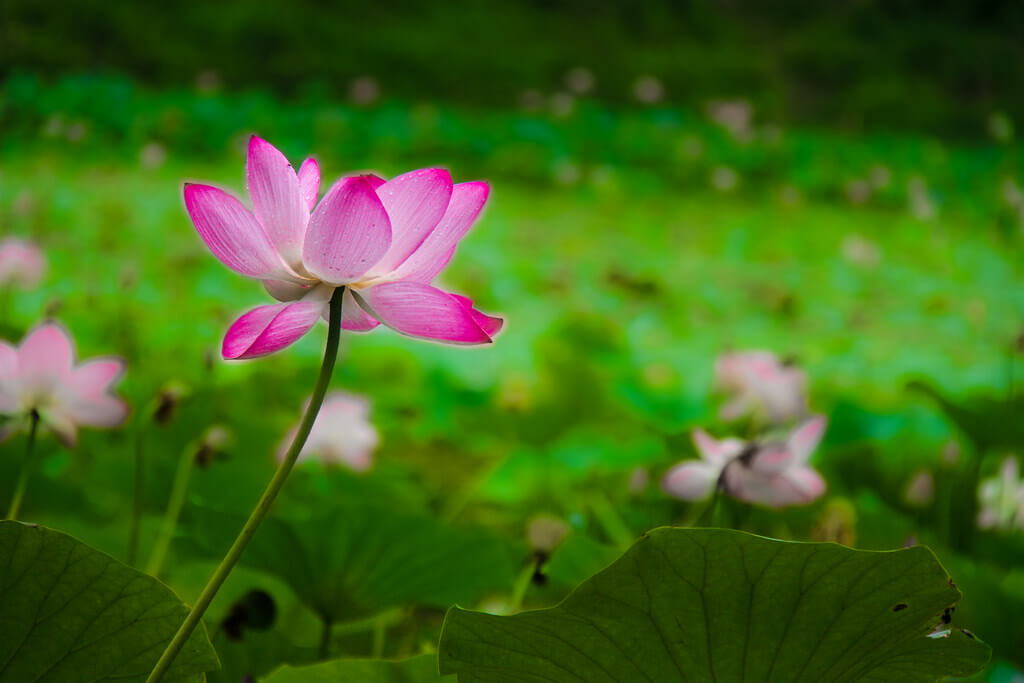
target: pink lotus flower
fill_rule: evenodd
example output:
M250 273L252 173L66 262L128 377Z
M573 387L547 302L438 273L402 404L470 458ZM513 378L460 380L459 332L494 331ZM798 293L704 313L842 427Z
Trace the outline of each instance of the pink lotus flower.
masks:
M781 507L808 503L824 494L826 486L820 474L806 463L820 441L826 425L826 419L821 415L805 422L790 432L782 443L750 443L734 438L716 440L700 429L693 430L693 439L702 460L684 462L671 469L663 479L663 488L669 495L686 500L694 501L708 498L717 486L733 497L745 502Z
M116 427L124 421L128 412L127 405L109 390L123 373L124 363L118 358L94 359L76 366L72 340L59 325L47 323L29 333L18 348L0 340L0 413L15 417L15 428L34 412L38 414L41 423L47 426L68 446L75 444L78 425L98 427Z
M369 420L370 406L368 401L364 398L343 392L335 392L327 396L315 421L309 436L296 462L317 458L326 464L343 464L356 471L365 471L371 466L373 453L379 442L378 432ZM295 436L297 427L291 430L279 448L277 459L282 462Z
M780 423L804 417L807 413L806 386L806 374L798 368L780 361L773 352L754 350L721 354L716 360L714 369L716 384L732 396L732 400L720 409L719 415L721 419L732 420L752 413L773 423Z
M23 289L32 289L38 285L45 274L46 268L46 260L41 250L32 243L16 238L8 238L0 242L0 287L15 285Z
M341 178L317 204L320 181L318 164L308 158L296 173L285 157L267 142L255 136L249 141L247 180L253 211L224 191L207 185L187 184L184 190L185 205L203 241L224 264L241 274L262 280L269 294L282 303L258 307L244 314L230 327L223 344L223 356L229 359L258 357L282 349L303 336L325 312L336 287L345 286L342 327L349 331L369 331L382 323L405 335L459 344L486 344L502 326L502 320L477 311L470 299L435 288L430 283L451 259L459 240L468 231L487 199L489 188L485 182L453 183L447 170L433 168L409 172L387 181L372 175Z

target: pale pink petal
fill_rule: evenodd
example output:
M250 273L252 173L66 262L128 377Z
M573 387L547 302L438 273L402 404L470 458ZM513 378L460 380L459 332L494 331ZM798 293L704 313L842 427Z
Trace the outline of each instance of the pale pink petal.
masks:
M311 285L303 285L281 280L264 280L263 284L268 293L277 300L284 302L297 300L301 298L310 291Z
M768 475L747 467L737 461L727 467L724 475L725 489L728 494L742 501L774 507L782 507L809 503L824 492L824 482L814 469L800 467L792 468L776 475Z
M504 322L502 318L485 314L474 308L473 301L467 297L458 294L448 293L469 311L474 321L488 335L493 337L502 329Z
M70 375L73 362L73 347L70 339L61 327L53 323L46 323L29 334L22 343L18 358L18 376L21 392L26 395L38 396L52 391Z
M470 228L480 213L488 197L490 187L484 182L469 182L454 185L449 205L443 217L437 225L427 236L422 243L395 271L393 277L397 279L406 279L427 283L431 282L452 258L457 244Z
M827 424L827 418L819 415L808 420L795 429L787 439L787 447L792 452L795 463L800 464L805 463L821 441Z
M334 288L319 286L300 301L259 307L241 316L230 328L223 343L222 352L225 359L244 359L266 355L284 348L298 340L314 325L326 306Z
M353 292L357 301L374 318L399 332L410 336L460 344L482 344L491 342L490 336L479 326L470 312L457 300L448 294L429 285L406 281L381 284Z
M318 163L312 158L308 158L303 163L298 172L298 179L301 195L308 211L312 211L316 204L319 192L320 182L321 178Z
M369 181L363 177L350 177L339 180L319 203L310 220L303 250L303 260L307 269L321 280L335 285L345 284L356 280L374 266L387 251L391 241L391 224L383 205Z
M390 273L407 259L423 242L444 216L450 201L453 189L450 175L447 170L435 168L417 170L399 176L380 186L377 191L391 221L392 241L389 249L371 271L370 275L382 275Z
M698 428L692 431L692 440L702 458L710 463L717 464L722 461L724 455L718 441L712 437L702 429Z
M73 369L67 384L80 394L87 397L100 395L106 392L111 384L115 383L124 371L125 365L122 360L113 358L91 360Z
M666 473L662 483L663 490L670 495L685 500L694 501L706 499L713 492L720 473L718 468L702 461L688 461L675 466Z
M380 322L375 319L363 310L355 300L350 289L344 293L342 312L342 329L355 332L367 332L374 329L380 325ZM325 320L328 314L324 312Z
M88 396L62 397L59 406L59 414L69 422L78 425L109 428L118 426L124 422L128 414L128 407L122 400L115 396L106 394ZM58 411L56 409L47 417L52 427L55 423L58 428L63 424L63 420L54 420Z
M766 443L758 447L750 461L749 466L753 469L765 475L775 475L797 464L793 452L786 444Z
M291 279L295 276L284 264L270 238L256 219L237 199L217 188L198 184L185 184L184 191L186 208L199 234L215 256L230 268L244 275L262 279Z
M286 158L271 144L256 136L251 136L249 144L247 167L247 179L248 189L253 202L253 211L256 218L263 227L285 262L294 267L300 263L303 236L309 217L309 210L299 186L299 180L293 168Z

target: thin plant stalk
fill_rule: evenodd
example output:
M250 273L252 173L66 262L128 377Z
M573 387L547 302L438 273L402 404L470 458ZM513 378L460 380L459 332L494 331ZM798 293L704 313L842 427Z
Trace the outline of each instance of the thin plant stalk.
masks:
M237 562L285 483L308 437L324 399L336 362L341 333L342 300L345 288L341 286L335 290L329 305L328 335L322 365L308 406L289 449L252 513L232 545L190 611L184 622L158 661L148 678L146 683L157 683L163 679L176 657L200 622L207 608Z
M190 443L184 450L179 461L161 528L145 569L145 573L155 576L161 571L175 531L186 497L188 486L194 466L197 453L197 449L194 443Z
M32 458L40 419L38 413L33 410L30 417L30 427L25 454L12 500L5 519L16 520L24 497L31 470Z
M131 520L126 562L131 566L135 566L139 544L141 520L144 510L145 465L144 456L144 441L143 430L137 419L135 428L136 430L134 442L134 480L133 485L134 489Z

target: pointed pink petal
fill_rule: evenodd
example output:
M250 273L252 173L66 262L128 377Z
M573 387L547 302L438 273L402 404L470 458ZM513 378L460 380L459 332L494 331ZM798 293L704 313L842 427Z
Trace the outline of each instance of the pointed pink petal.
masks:
M503 327L504 320L500 317L490 316L474 308L473 301L467 297L452 293L448 294L454 298L469 311L475 323L488 335L492 337L496 335Z
M247 165L247 181L255 216L285 262L295 267L300 261L303 235L309 215L294 169L284 156L268 142L256 136L251 136L249 145Z
M793 431L787 439L788 448L793 454L794 462L799 464L806 463L812 453L820 442L827 424L827 419L820 415L807 420Z
M717 464L724 458L719 442L702 429L698 428L692 431L692 440L702 458L709 463Z
M314 209L318 197L321 177L318 163L312 158L308 158L303 163L298 172L298 178L300 193L307 208L310 212Z
M340 179L319 203L310 220L303 250L303 261L309 271L323 281L339 285L354 281L367 272L386 253L391 242L391 224L383 205L368 181L360 176Z
M286 281L278 280L264 280L263 284L268 293L277 300L284 302L297 300L301 298L310 291L311 286L298 284Z
M74 356L71 339L61 327L53 323L47 323L33 330L24 340L19 351L18 364L18 377L24 391L31 392L51 390L70 375Z
M375 191L380 187L386 183L387 181L383 178L374 174L364 174L359 177L364 178L371 186Z
M448 294L429 285L405 281L386 283L353 292L357 301L372 317L401 333L411 336L459 344L482 344L491 342L491 338L475 321L472 314L459 301Z
M395 279L407 279L427 283L431 282L452 258L457 244L468 231L480 213L489 195L489 185L484 182L469 182L454 185L449 205L442 219L423 241L421 245L395 271Z
M113 358L94 359L79 366L73 370L67 384L80 394L87 397L103 395L107 390L109 386L117 380L124 371L125 365L122 360Z
M725 475L725 490L729 495L746 502L765 505L776 508L809 503L824 492L824 482L815 471L804 467L791 468L777 475L769 475L744 466L740 463L734 463L727 467Z
M446 170L436 168L416 170L399 176L380 186L377 191L391 221L392 233L392 242L386 254L373 268L370 275L381 275L391 273L416 250L444 216L451 199L453 188L450 175Z
M300 301L259 307L243 315L230 327L223 344L222 353L225 359L244 359L266 355L284 348L298 340L314 325L326 306L333 289L325 286L319 286Z
M186 184L183 189L186 208L200 236L217 258L230 268L244 275L260 278L288 279L290 274L266 232L253 215L236 199L218 188L196 184Z
M662 482L663 490L669 495L685 500L694 501L706 499L714 490L719 474L718 469L705 462L699 461L689 461L680 464L669 470Z

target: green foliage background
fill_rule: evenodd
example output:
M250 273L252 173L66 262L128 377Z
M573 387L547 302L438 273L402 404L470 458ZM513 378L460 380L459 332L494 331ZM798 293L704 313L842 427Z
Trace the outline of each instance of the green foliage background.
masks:
M594 11L592 31L564 31L576 6L406 11L397 6L344 17L309 7L292 23L230 3L216 13L119 7L91 14L75 3L65 17L16 1L5 4L0 113L0 231L37 240L46 250L51 272L38 290L3 294L0 325L10 341L49 315L73 332L81 358L115 352L129 361L122 392L135 407L133 423L118 432L86 432L74 453L44 439L23 517L67 532L121 559L126 556L138 433L146 465L142 559L162 514L180 451L216 423L235 435L224 457L195 472L179 534L162 577L187 602L196 595L220 553L197 543L190 526L209 509L244 515L273 471L273 454L311 389L323 342L321 329L284 353L253 362L223 363L217 353L226 326L239 312L268 300L260 287L223 269L197 238L182 208L181 182L200 179L242 193L244 139L257 132L296 160L315 154L327 179L364 168L390 175L425 164L448 166L457 181L486 177L494 188L488 208L442 280L508 322L493 348L467 350L414 342L386 331L347 336L334 387L368 395L383 439L372 472L362 476L313 464L298 468L274 514L288 520L309 520L341 504L382 505L504 543L513 558L496 575L516 574L528 566L524 527L539 512L565 519L573 532L548 565L548 582L527 588L525 606L548 607L615 556L627 540L657 525L694 522L703 509L666 499L657 482L670 465L694 455L687 432L698 424L725 435L710 388L713 356L726 348L766 348L795 356L810 374L812 407L831 421L814 463L830 482L825 500L781 513L726 507L724 522L779 538L840 540L863 548L890 549L918 540L931 546L966 596L956 616L995 648L991 680L1007 680L1021 666L1024 540L1019 532L976 532L972 477L994 473L1002 456L1022 446L1013 425L1020 371L1022 212L1007 188L1024 185L1024 149L1012 135L1021 118L1019 11L1010 3L945 9L923 23L918 5L841 4L813 18L786 20L798 9L781 7L775 13L698 4L688 10ZM257 565L233 574L208 620L228 680L316 659L320 622L286 578ZM414 602L386 614L385 656L409 656L435 648L444 609ZM255 588L268 592L278 608L273 627L233 641L217 628L240 598ZM560 92L567 67L591 68L599 85L565 110L520 108L520 91ZM711 97L747 98L753 105L752 136L742 141L708 118L702 104ZM369 657L378 647L362 613L335 630L333 654ZM906 389L915 379L994 420L959 424L923 393ZM191 388L169 425L150 421L151 401L172 380ZM902 495L910 476L923 468L936 473L937 502L916 508ZM9 498L24 440L0 443L0 501ZM630 99L631 82L647 72L664 80L667 98L651 106ZM379 80L383 97L366 105L346 100L349 79L365 73ZM509 600L512 585L467 596L465 607L500 606ZM485 25L514 37L499 60ZM736 173L736 187L717 190L712 180L724 167ZM911 187L924 189L931 215L913 211ZM202 69L215 69L220 85L192 85Z

